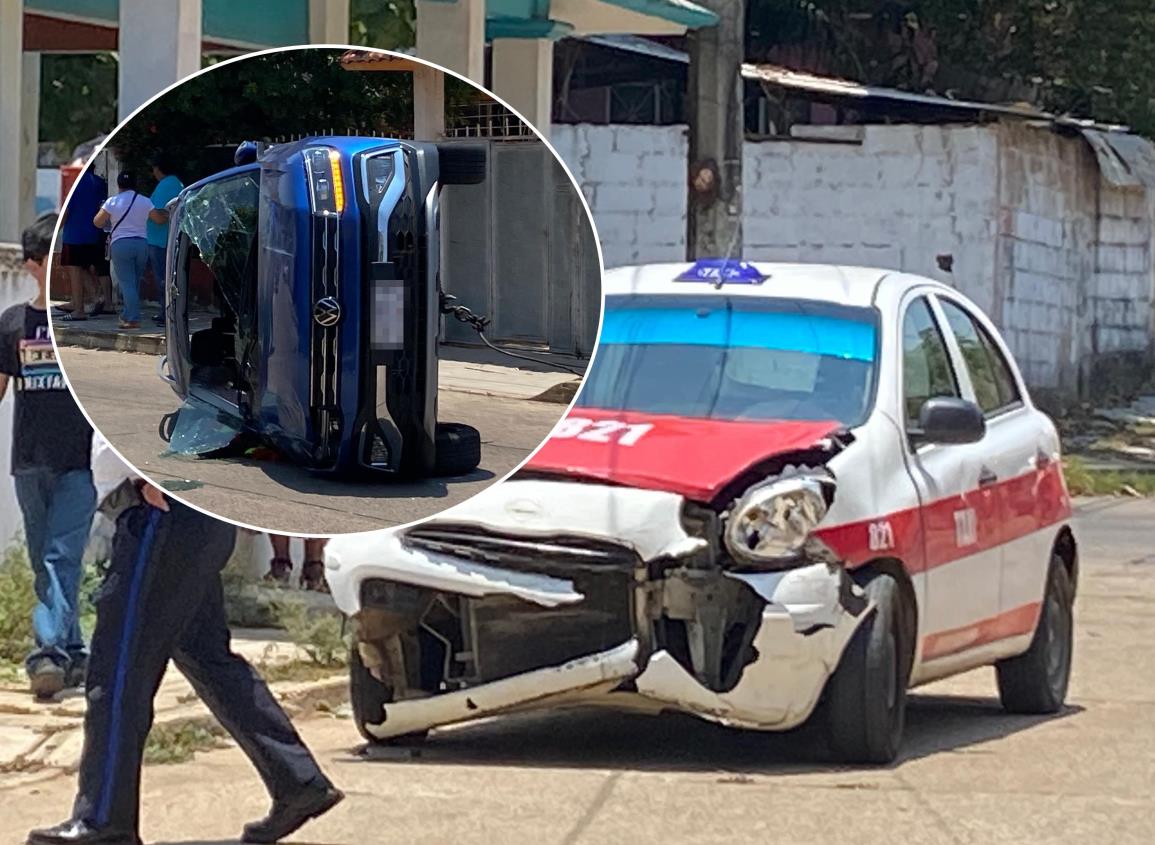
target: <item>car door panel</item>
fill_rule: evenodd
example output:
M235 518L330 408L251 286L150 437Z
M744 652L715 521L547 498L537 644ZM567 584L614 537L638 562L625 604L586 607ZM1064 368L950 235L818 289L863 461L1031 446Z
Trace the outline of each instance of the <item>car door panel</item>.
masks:
M1060 468L1051 466L1057 455L1057 443L1048 439L1049 422L1024 399L1025 392L1011 366L1009 356L997 339L997 331L967 305L951 297L940 294L935 296L963 357L973 385L985 384L985 390L976 388L976 399L987 413L985 464L994 480L991 488L997 491L997 507L992 516L996 521L1001 560L999 618L989 629L986 639L1015 636L1033 631L1049 561L1051 540L1043 512L1053 498L1054 479Z
M907 441L908 468L920 496L919 512L923 535L926 600L922 610L922 639L919 650L922 661L943 657L969 647L978 636L978 623L998 613L1001 563L997 532L997 495L991 488L980 485L985 451L984 443L958 444L918 444ZM910 429L917 405L933 395L952 395L969 398L970 384L950 348L949 335L925 294L915 290L899 309L899 329L903 342L903 417ZM929 367L947 368L951 384L944 391L941 373L929 389L920 388L920 358L924 355Z

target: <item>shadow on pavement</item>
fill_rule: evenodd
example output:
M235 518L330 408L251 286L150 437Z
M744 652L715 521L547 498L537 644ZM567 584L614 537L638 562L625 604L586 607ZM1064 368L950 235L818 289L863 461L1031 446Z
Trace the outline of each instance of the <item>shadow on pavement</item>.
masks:
M458 476L412 480L397 480L386 477L375 480L356 482L344 481L314 473L293 464L242 460L231 461L241 465L259 467L269 479L290 490L314 495L347 496L384 499L407 498L442 498L448 495L450 485L488 480L496 477L492 471L479 468L467 474Z
M708 771L745 774L801 773L857 768L838 763L828 750L821 724L807 724L789 732L767 733L725 728L680 713L655 716L592 710L510 716L434 734L407 759L424 764L588 768L689 772ZM1030 729L1046 721L1065 718L1083 711L1073 706L1054 716L1026 716L1006 714L995 699L913 694L910 698L903 750L894 766L938 753L972 747ZM369 751L358 760L406 761L404 750Z

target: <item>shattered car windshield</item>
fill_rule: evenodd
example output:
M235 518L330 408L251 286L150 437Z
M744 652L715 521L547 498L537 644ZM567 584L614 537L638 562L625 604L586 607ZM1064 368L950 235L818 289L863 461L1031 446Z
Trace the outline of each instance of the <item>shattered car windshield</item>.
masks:
M724 420L836 420L850 427L863 423L873 402L878 319L876 310L800 300L713 296L703 297L677 296L608 296L597 355L576 404L587 407Z
M196 248L200 259L211 272L218 292L233 313L239 315L245 312L255 270L254 240L257 228L259 189L258 177L254 174L244 174L210 183L190 193L184 202L180 228Z

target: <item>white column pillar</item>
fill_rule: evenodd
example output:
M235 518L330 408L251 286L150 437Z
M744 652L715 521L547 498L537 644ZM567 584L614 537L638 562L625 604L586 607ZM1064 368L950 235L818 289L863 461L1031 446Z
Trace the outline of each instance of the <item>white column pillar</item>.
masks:
M426 66L420 66L413 71L414 121L414 140L423 141L439 141L445 134L445 79L442 71Z
M201 69L202 44L202 0L170 0L164 4L151 0L119 0L119 82L118 117L122 120L155 94L177 81Z
M9 190L0 190L0 242L18 242L21 231L21 192L11 188L21 184L24 153L22 120L23 86L23 0L0 0L0 115L4 115L0 122L0 186L9 186Z
M21 176L19 185L20 223L22 229L32 222L36 215L40 84L41 58L39 52L24 53L22 67L23 77L21 109L19 123L21 127Z
M552 100L553 56L553 42L546 39L494 39L492 47L492 57L493 91L516 109L548 139L550 135Z
M309 39L310 43L335 44L349 44L350 20L349 16L350 0L309 0Z
M417 57L443 66L467 77L480 85L484 85L485 12L485 0L454 0L450 2L437 2L433 0L416 0Z

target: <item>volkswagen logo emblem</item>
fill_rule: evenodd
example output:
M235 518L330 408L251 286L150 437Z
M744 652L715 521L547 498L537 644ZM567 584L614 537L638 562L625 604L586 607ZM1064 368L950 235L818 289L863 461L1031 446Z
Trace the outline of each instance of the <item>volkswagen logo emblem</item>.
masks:
M316 302L313 309L313 316L316 322L323 327L330 327L335 325L339 322L341 315L341 309L339 303L332 297L325 297Z

